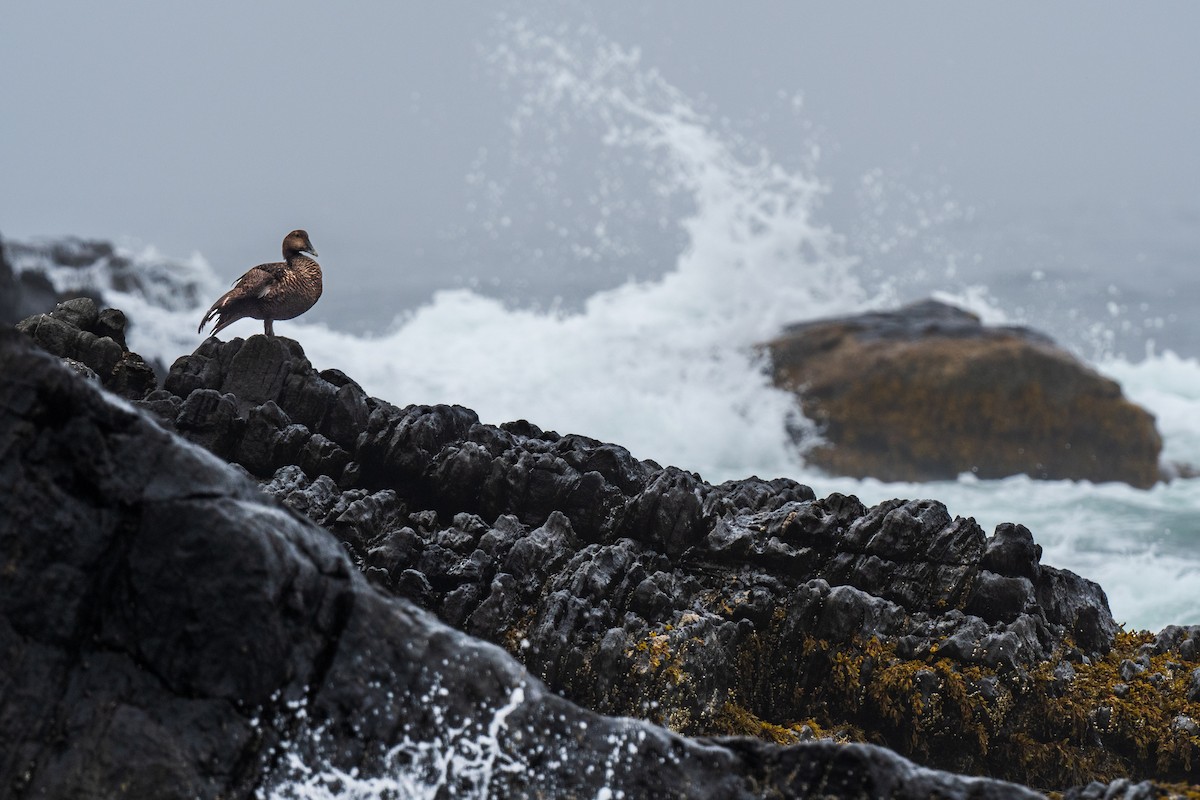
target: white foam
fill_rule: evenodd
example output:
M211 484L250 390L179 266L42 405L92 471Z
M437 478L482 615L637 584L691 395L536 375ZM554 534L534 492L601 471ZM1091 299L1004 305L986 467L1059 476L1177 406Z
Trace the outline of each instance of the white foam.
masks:
M1112 359L1101 364L1102 371L1120 383L1127 397L1148 409L1156 416L1157 427L1164 440L1163 458L1169 462L1175 461L1200 466L1200 362L1193 358L1181 358L1170 350L1160 354L1148 353L1146 358L1138 362L1121 359Z
M373 394L395 403L458 403L475 409L487 423L524 417L541 426L618 442L638 456L698 471L711 481L750 476L792 476L812 485L819 495L841 490L874 502L896 496L939 498L956 514L976 517L988 532L1002 520L1026 524L1046 550L1044 561L1101 582L1118 618L1137 628L1200 622L1200 481L1182 480L1145 492L1118 485L1012 479L993 481L964 480L917 485L834 479L805 467L785 431L798 414L791 396L772 387L753 348L788 322L873 308L881 301L859 285L839 237L813 220L823 187L803 169L788 168L730 134L631 52L595 36L546 35L519 21L510 25L493 60L518 95L514 131L533 131L565 123L595 130L599 147L635 153L659 191L685 198L678 225L687 241L672 271L657 280L636 281L593 295L574 313L513 308L468 290L443 291L379 336L357 336L300 320L276 324L277 333L299 339L316 368L340 367ZM1099 366L1158 417L1167 459L1200 465L1200 363L1153 351L1142 362L1106 361ZM203 309L167 310L160 298L112 292L109 300L132 318L131 347L168 363L200 344L194 330ZM1005 322L1005 313L985 287L940 296L974 310L990 322ZM595 206L601 240L619 198ZM243 320L228 329L228 336L261 333L261 323ZM591 239L577 244L593 253L605 249ZM620 181L610 180L603 191L620 195ZM193 259L194 271L211 276L206 264Z
M640 66L636 55L607 44L597 52L579 54L516 23L510 47L521 52L509 68L552 92L531 92L548 118L565 102L600 128L606 147L639 148L654 159L663 191L685 193L694 211L680 223L689 241L674 270L658 280L630 283L589 297L579 313L514 309L468 290L443 291L380 337L354 337L300 321L278 324L278 332L300 339L317 368L337 366L357 378L370 392L396 403L458 403L474 408L484 420L495 423L525 417L544 427L627 443L636 455L697 470L716 481L757 471L780 473L798 470L800 461L783 431L796 414L793 396L773 388L755 348L788 321L858 307L864 299L836 236L813 221L812 209L821 187L813 179L760 156L747 160L673 87ZM162 338L164 318L151 319L131 343L170 361L178 352L178 337ZM229 335L251 335L261 324L249 321L228 328Z
M493 797L492 783L499 773L524 773L528 768L520 751L507 741L508 717L526 700L523 686L513 687L502 706L476 709L483 722L467 719L453 719L439 700L439 688L435 683L435 689L422 699L423 706L432 719L429 729L438 732L431 738L414 739L408 733L384 755L378 774L366 775L328 763L320 756L315 764L298 755L297 743L286 743L282 761L266 790L259 793L261 800L363 800L383 797L430 798L450 796L483 800ZM324 733L317 728L300 733L300 749L320 752Z

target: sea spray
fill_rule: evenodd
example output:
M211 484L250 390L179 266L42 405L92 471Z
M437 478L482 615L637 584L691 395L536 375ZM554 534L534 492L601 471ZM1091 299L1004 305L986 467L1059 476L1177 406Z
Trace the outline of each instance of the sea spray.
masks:
M448 692L436 680L420 701L429 719L425 736L416 736L404 725L399 742L386 749L377 768L367 771L336 766L325 751L325 732L321 726L302 726L296 740L283 744L278 764L266 780L267 788L258 792L259 800L374 800L387 797L418 798L448 797L485 799L495 797L492 784L504 773L519 775L530 770L519 748L507 741L508 716L526 700L523 686L513 687L505 703L495 708L479 706L472 717L459 718L450 712L445 701Z
M279 333L299 340L317 368L341 368L373 394L396 404L446 402L471 406L489 423L524 417L541 426L621 443L637 456L698 471L707 479L790 476L812 485L819 496L841 490L873 503L893 497L937 497L955 514L975 517L988 532L1001 521L1023 522L1044 548L1043 563L1070 569L1103 585L1118 619L1137 629L1200 622L1200 480L1183 478L1142 492L1122 485L1012 478L901 485L831 477L805 467L786 430L802 423L792 396L771 387L754 347L786 322L874 308L882 299L859 283L843 240L813 220L824 187L803 170L786 168L721 127L630 51L587 31L548 34L520 21L506 24L492 64L515 97L514 147L524 165L535 164L547 142L532 135L563 138L562 125L591 129L598 151L637 155L618 163L644 171L642 183L674 201L652 206L653 213L680 213L665 226L680 232L680 252L668 273L593 294L571 310L519 308L466 289L441 292L379 336L357 336L301 319L277 325ZM1096 366L1124 384L1127 394L1157 416L1166 461L1200 466L1200 364L1172 353L1148 350L1140 362L1104 357ZM194 331L206 302L188 309L137 286L113 285L111 272L96 268L90 275L109 304L127 311L131 348L166 365L201 342ZM624 253L618 221L646 211L623 176L605 175L578 227L562 222L573 267ZM939 295L982 313L987 322L1009 321L995 285L950 289ZM217 287L204 259L193 258L165 271L184 283ZM504 200L516 194L490 185L485 165L474 165L482 192ZM1104 319L1080 319L1081 335L1106 342ZM120 254L148 270L157 269L149 252L125 248ZM229 336L249 336L262 328L245 320L229 328ZM328 280L352 279L336 269L336 254L326 254ZM502 242L509 228L497 222L487 240ZM52 272L59 283L80 273ZM569 163L561 149L553 158Z
M560 105L568 105L596 129L604 147L638 150L651 158L660 192L686 195L693 211L679 223L688 240L673 269L657 280L635 281L590 296L577 313L513 309L469 290L442 291L388 333L375 338L354 340L302 324L290 327L318 367L338 365L361 381L366 389L393 402L458 403L472 407L489 423L525 417L544 427L626 442L637 456L694 469L717 481L762 469L771 473L796 472L802 463L787 431L803 427L792 395L773 388L757 346L788 321L861 306L864 297L836 235L814 222L812 211L821 186L808 176L787 170L760 153L748 161L680 92L640 64L636 55L603 41L585 53L514 22L498 67L524 85L522 115L561 120Z
M258 800L363 800L457 798L476 800L527 794L540 796L565 768L596 776L596 797L617 800L628 796L621 787L642 761L639 752L647 737L647 725L631 719L612 721L613 728L591 763L580 761L587 751L580 741L589 724L584 720L575 721L570 728L551 735L546 729L529 730L513 716L527 701L524 683L512 687L498 704L484 701L467 710L442 684L435 672L428 687L416 698L419 722L400 724L395 744L379 744L383 751L362 767L339 766L336 737L327 735L325 724L310 725L304 704L289 704L284 714L300 722L292 739L281 744L258 792ZM405 698L387 689L388 703L402 709ZM371 688L382 690L386 687L378 683Z

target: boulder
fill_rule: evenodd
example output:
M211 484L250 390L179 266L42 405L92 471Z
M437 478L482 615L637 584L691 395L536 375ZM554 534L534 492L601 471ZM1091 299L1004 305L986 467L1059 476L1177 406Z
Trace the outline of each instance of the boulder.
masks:
M6 797L248 798L273 796L620 797L753 798L757 797L1034 798L1039 794L1015 785L919 768L882 747L821 741L782 747L752 739L691 740L641 721L610 718L577 707L546 688L499 648L475 641L406 601L374 588L351 564L337 539L264 496L250 479L74 374L9 330L0 333L0 397L0 540L5 579L0 584L0 646L4 690L0 695L0 784Z
M334 536L375 591L420 605L456 629L501 646L554 692L594 712L640 718L698 738L744 734L783 744L814 739L879 743L924 765L1057 789L1128 778L1183 781L1200 758L1200 743L1177 720L1200 718L1190 699L1197 656L1191 635L1164 633L1159 649L1145 649L1154 636L1119 631L1099 585L1045 563L1029 529L1003 524L991 535L932 500L892 500L867 509L855 498L836 494L821 498L794 480L752 478L713 486L694 473L635 459L621 446L544 430L526 421L485 426L470 409L450 406L396 406L370 396L340 370L315 371L294 340L256 336L222 343L213 337L173 365L165 385L134 404L158 416L161 424L252 475L267 494ZM1126 678L1126 660L1142 669Z
M15 326L50 352L76 363L93 375L109 390L127 399L140 400L155 388L157 381L154 369L139 355L128 350L125 339L126 317L119 309L98 310L94 301L88 297L79 297L59 303L53 311L24 319Z
M768 344L776 384L797 393L805 415L816 423L825 440L806 455L812 463L837 474L901 482L947 479L969 472L985 479L1023 473L1036 478L1124 482L1144 488L1158 481L1161 441L1151 414L1123 397L1119 384L1101 375L1039 333L1024 328L984 326L975 315L930 299L896 310L795 324Z

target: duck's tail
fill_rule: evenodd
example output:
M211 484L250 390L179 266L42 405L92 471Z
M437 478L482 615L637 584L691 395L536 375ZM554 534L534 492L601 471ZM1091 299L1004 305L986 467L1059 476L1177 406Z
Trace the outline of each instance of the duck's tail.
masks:
M204 316L196 332L201 333L206 325L215 318L216 323L210 335L214 336L229 325L248 315L240 306L237 286L217 300Z

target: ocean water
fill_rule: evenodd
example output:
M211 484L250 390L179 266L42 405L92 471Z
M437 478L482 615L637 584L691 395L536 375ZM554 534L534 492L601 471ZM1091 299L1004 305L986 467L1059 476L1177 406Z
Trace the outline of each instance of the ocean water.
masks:
M425 302L395 314L387 299L394 286L379 276L320 324L302 319L277 324L277 333L299 340L316 368L338 367L391 403L458 403L475 409L486 423L526 418L540 426L621 443L638 457L693 470L712 482L749 476L797 478L821 495L843 491L871 504L895 497L939 499L956 515L973 517L989 532L1002 521L1024 523L1044 549L1043 562L1077 572L1103 585L1116 618L1132 630L1200 623L1200 479L1177 479L1145 491L1118 484L1012 478L909 484L832 477L807 465L788 432L812 432L790 395L771 386L756 346L790 322L885 307L930 294L978 312L987 322L1023 323L1045 331L1123 385L1126 394L1156 415L1167 463L1200 464L1200 361L1185 303L1189 279L1184 268L1200 260L1199 220L1187 211L1115 224L1111 209L1085 208L1036 230L970 206L937 181L869 174L851 190L863 213L840 230L822 220L830 188L821 179L819 146L804 139L802 103L783 95L775 112L797 117L796 151L779 155L680 90L631 49L586 28L548 30L518 20L504 22L482 53L499 91L511 100L508 146L462 166L476 199L446 230L455 232L455 249L413 279L434 286L446 259L505 262L506 279L437 288ZM224 283L201 256L171 260L149 247L125 242L121 251L155 278L144 292L116 291L105 268L49 271L60 285L95 285L131 318L130 347L166 364L198 347L202 306L182 307L172 285L184 284L214 300ZM434 779L401 774L380 780L297 763L279 797L383 796L398 791L428 797L451 785L463 796L487 796L489 769L506 761L492 730L456 743L405 743L432 759ZM1143 282L1136 266L1167 256L1177 265L1177 282ZM349 280L331 251L322 258L327 284ZM259 334L262 324L244 320L227 329L226 337ZM1091 250L1063 251L1064 240L1093 242ZM448 757L464 746L471 758ZM29 260L17 268L46 268Z
M989 268L990 219L962 205L945 186L896 186L883 174L867 175L857 188L865 212L847 232L821 222L826 194L815 144L789 159L776 156L690 99L631 50L589 29L547 32L520 20L503 23L484 55L502 91L512 99L509 149L463 167L479 198L453 226L479 258L491 250L513 259L529 248L526 270L500 289L485 284L436 290L428 301L364 332L360 312L320 325L302 319L278 324L278 333L298 339L316 368L340 367L375 395L396 403L457 403L473 408L490 424L524 417L545 428L619 442L638 457L693 470L712 482L755 475L799 478L821 495L838 490L872 503L895 497L936 497L957 515L974 517L989 533L1001 521L1024 523L1044 549L1043 561L1101 582L1117 619L1130 628L1157 630L1166 625L1200 623L1200 479L1177 479L1145 491L1115 484L1013 478L906 484L833 477L807 466L787 431L811 432L791 396L771 386L756 346L793 321L867 310L930 294L978 312L987 322L1020 322L1048 332L1122 385L1127 395L1156 415L1167 463L1200 464L1200 361L1158 344L1165 339L1187 353L1186 314L1166 303L1174 292L1166 286L1152 305L1136 280L1113 268L1106 279L1061 265L1064 257L1046 244L1028 271ZM102 268L53 272L56 282L99 285L132 319L131 348L168 364L203 340L194 330L204 308L181 308L172 281L203 297L218 297L222 283L201 255L172 262L153 249L125 243L123 251L154 278L149 289L136 293L113 291ZM532 282L569 287L574 272L612 285L550 302L515 303L510 290ZM1183 218L1164 222L1164 245L1199 260ZM261 333L261 324L247 319L226 329L229 337ZM1132 259L1154 244L1131 235L1122 240ZM328 284L341 280L335 252L323 258ZM1081 209L1078 224L1111 230L1107 220ZM655 274L632 274L649 262L663 265ZM788 113L803 114L791 98L779 98ZM1113 248L1098 248L1092 259L1115 258ZM530 218L544 230L531 239ZM1039 238L1025 231L1031 251Z

